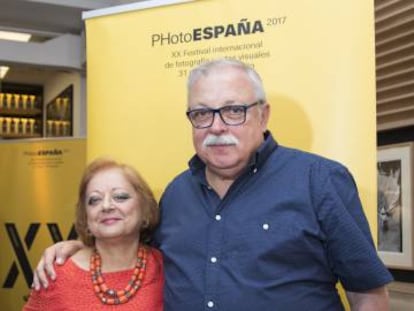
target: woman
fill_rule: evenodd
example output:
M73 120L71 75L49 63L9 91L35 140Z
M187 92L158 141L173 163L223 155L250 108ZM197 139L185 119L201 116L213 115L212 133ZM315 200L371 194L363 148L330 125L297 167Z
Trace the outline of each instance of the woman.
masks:
M163 280L162 258L160 252L145 244L150 234L158 222L159 214L157 203L148 185L132 167L106 159L98 159L91 163L86 169L80 183L75 226L81 240L87 246L80 250L61 266L55 266L60 282L52 282L47 290L32 291L29 299L23 310L129 310L162 311L162 296Z

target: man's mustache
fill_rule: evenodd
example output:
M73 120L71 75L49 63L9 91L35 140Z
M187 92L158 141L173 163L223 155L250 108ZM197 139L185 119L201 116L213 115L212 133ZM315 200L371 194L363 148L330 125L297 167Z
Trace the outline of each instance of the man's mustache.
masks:
M208 146L221 145L236 145L240 142L239 141L236 137L230 134L222 135L218 135L208 134L205 139L204 138L203 145L204 147Z

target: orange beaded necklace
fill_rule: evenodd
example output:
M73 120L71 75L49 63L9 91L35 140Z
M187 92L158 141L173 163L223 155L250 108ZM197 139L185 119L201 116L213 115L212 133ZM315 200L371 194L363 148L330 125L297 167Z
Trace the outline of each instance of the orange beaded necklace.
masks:
M133 273L130 280L125 288L121 290L112 289L107 286L101 272L101 257L97 250L95 250L90 259L90 271L95 293L103 304L111 305L122 304L127 302L136 294L137 290L141 287L146 268L147 249L143 246L140 245L137 254L137 259Z

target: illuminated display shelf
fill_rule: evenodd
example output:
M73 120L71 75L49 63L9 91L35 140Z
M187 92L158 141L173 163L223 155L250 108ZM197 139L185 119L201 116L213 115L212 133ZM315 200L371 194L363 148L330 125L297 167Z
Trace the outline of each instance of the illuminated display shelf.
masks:
M0 90L0 138L5 139L33 138L42 137L43 135L43 104L42 100L43 94L43 88L40 86L9 83L2 83Z

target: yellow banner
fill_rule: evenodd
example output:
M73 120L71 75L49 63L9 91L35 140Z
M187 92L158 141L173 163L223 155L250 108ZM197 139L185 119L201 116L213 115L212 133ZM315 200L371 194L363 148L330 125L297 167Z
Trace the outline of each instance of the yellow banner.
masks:
M85 140L72 140L46 141L40 140L23 142L8 142L0 144L0 196L2 200L0 206L0 279L1 283L0 298L1 309L9 311L20 310L25 302L24 298L28 295L32 277L32 270L37 263L44 249L53 243L61 240L76 237L73 225L78 184L86 162L85 149Z
M280 143L318 153L338 160L349 167L356 179L373 232L376 232L376 172L375 85L373 1L350 0L341 2L339 7L337 1L302 1L298 3L288 0L270 1L202 0L179 4L87 18L88 120L88 135L93 138L88 141L88 159L103 154L112 155L134 164L150 182L159 196L167 182L187 166L187 161L193 152L190 123L186 119L186 76L191 67L205 60L220 57L234 57L253 65L262 76L272 110L272 114L269 127Z

